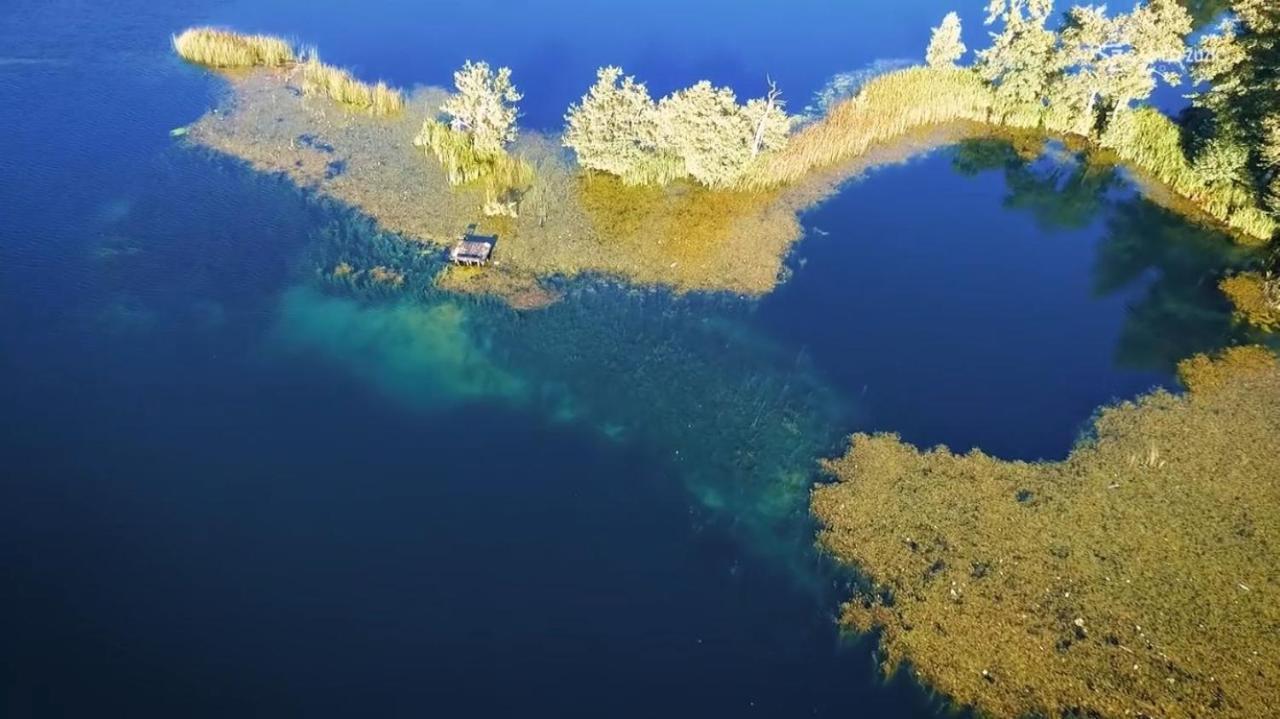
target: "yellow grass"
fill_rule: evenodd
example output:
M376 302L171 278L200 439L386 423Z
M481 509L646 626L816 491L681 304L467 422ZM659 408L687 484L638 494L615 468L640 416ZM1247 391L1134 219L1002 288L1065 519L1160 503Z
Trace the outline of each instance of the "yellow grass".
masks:
M884 75L869 82L857 96L838 105L823 119L797 133L782 151L762 157L760 163L749 171L739 183L745 189L759 189L795 182L813 170L833 165L864 153L873 145L889 141L923 127L961 120L987 122L994 97L985 82L973 72L965 69L916 67Z
M387 116L397 114L404 109L404 100L400 91L380 81L372 85L360 81L347 70L322 63L314 54L302 64L302 88L305 95L316 97L325 97L349 107L368 112L376 116Z
M270 67L279 67L295 61L294 51L284 39L267 35L247 35L209 27L197 27L188 29L171 39L174 49L185 60L206 66L222 68L240 68L261 66Z

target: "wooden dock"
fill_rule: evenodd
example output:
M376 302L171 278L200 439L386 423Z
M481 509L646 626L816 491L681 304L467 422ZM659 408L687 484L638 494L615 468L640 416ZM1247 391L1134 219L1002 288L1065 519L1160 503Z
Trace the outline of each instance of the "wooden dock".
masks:
M455 264L469 266L481 266L487 264L497 240L496 236L477 235L473 224L464 235L462 239L449 250L449 260Z

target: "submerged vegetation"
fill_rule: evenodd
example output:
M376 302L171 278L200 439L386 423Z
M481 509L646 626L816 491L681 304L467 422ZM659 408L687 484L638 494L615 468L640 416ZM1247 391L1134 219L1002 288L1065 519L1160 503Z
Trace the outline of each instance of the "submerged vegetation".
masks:
M1214 83L1197 100L1197 115L1176 121L1143 104L1159 80L1175 82L1190 23L1177 5L1155 0L1113 17L1096 8L1075 8L1060 29L1050 29L1050 0L995 0L989 10L1002 29L972 67L958 66L967 51L954 12L935 28L924 65L882 74L805 126L788 116L777 88L742 104L732 90L700 82L655 101L644 84L610 66L567 115L563 138L517 132L519 94L507 69L469 62L454 75L455 92L418 89L409 104L427 114L410 118L398 90L364 84L312 56L291 72L234 77L238 103L193 125L190 138L359 208L383 230L437 245L449 244L472 222L500 236L490 268L441 270L440 254L399 242L394 261L349 247L319 262L321 281L336 293L396 302L390 309L300 290L283 298L280 339L287 348L326 351L388 389L431 405L480 398L544 404L554 415L597 422L603 434L685 449L678 457L706 506L753 509L764 533L801 526L810 458L821 453L838 415L797 356L734 374L724 348L757 341L730 323L692 322L677 340L669 295L562 281L589 272L692 291L769 292L783 273L782 257L801 230L796 215L859 170L958 140L1014 135L1024 151L985 165L981 142L961 150L957 162L1005 169L1016 206L1051 228L1088 225L1116 180L1115 159L1153 181L1199 210L1257 242L1273 237L1280 123L1267 103L1269 13L1259 5L1206 41L1217 54L1192 69L1195 79ZM1280 372L1264 350L1237 348L1217 362L1201 357L1181 365L1188 396L1160 393L1101 412L1093 435L1062 462L1022 463L911 448L891 436L856 436L848 455L827 465L839 481L811 495L827 549L864 569L872 584L844 608L848 626L881 630L889 666L906 663L955 700L1000 714L1250 716L1265 712L1266 688L1280 680L1280 656L1266 639L1278 627L1273 551L1280 533L1274 452ZM1158 266L1137 332L1171 331L1153 366L1237 338L1224 300L1201 312L1227 265L1208 271L1182 256L1199 252L1199 240L1171 241L1152 226L1173 220L1145 205L1116 213L1095 280L1101 292ZM1221 283L1245 320L1269 328L1280 315L1280 282L1247 272ZM1047 135L1089 152L1065 183L1028 172L1015 156L1038 154ZM526 315L456 295L500 297ZM1235 117L1242 103L1253 103L1256 115Z
M1280 329L1280 278L1269 274L1254 272L1247 272L1228 277L1221 282L1221 289L1235 307L1238 316L1247 323L1267 331Z
M1280 426L1280 365L1267 349L1235 348L1216 361L1202 355L1179 366L1188 395L1157 394L1101 411L1092 434L1063 462L1003 462L976 451L961 457L941 448L922 452L889 435L856 435L848 454L826 464L837 482L814 489L811 506L824 525L820 542L835 556L860 566L872 584L844 607L843 621L852 628L880 631L887 669L907 662L927 681L958 701L999 716L1061 716L1259 717L1269 713L1280 674L1280 647L1272 639L1280 624L1275 554L1280 538L1280 458L1273 450Z
M188 62L219 68L279 67L295 62L295 54L289 43L280 38L268 35L247 35L209 27L194 27L186 30L172 39L174 50Z

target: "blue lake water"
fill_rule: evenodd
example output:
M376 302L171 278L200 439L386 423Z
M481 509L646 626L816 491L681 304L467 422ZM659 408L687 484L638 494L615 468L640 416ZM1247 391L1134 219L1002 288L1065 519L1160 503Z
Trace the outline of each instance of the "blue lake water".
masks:
M326 58L402 84L440 84L468 56L512 65L527 96L525 123L550 129L603 62L621 63L661 92L704 76L751 93L769 73L801 104L837 73L921 54L928 28L952 3L515 3L119 2L9 0L0 30L0 288L0 710L7 716L511 716L936 716L938 702L903 678L879 679L869 638L840 638L832 620L851 578L813 554L805 504L819 458L837 453L851 431L896 431L911 441L1023 458L1063 457L1100 404L1170 383L1174 361L1237 339L1214 281L1237 258L1222 239L1145 202L1116 174L1086 170L1057 149L1028 162L1000 143L971 143L868 174L807 214L786 283L762 299L688 295L589 280L569 284L564 302L530 314L429 292L368 297L321 284L315 268L346 252L410 261L409 247L342 209L167 137L215 104L222 81L171 57L168 34L199 21L288 34L320 46ZM976 43L980 3L960 7Z

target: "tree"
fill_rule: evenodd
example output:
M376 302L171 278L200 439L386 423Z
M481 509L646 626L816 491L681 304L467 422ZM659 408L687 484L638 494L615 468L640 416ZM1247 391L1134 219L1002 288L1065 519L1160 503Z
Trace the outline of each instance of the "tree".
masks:
M1091 134L1103 117L1115 111L1127 109L1150 96L1158 77L1175 86L1182 80L1178 70L1186 53L1185 36L1191 29L1191 17L1181 6L1170 0L1152 0L1128 14L1108 18L1104 7L1075 7L1070 10L1060 38L1057 67L1059 74L1049 88L1049 123L1056 128L1081 134Z
M469 60L453 75L457 92L442 105L442 112L448 117L450 126L456 132L467 133L477 154L482 156L499 154L515 139L517 132L515 123L518 113L515 105L522 97L512 82L510 68L502 67L495 73L486 62L473 63Z
M710 187L728 187L737 179L752 157L752 150L757 126L738 103L732 89L713 87L708 81L702 81L689 88L678 91L664 98L657 107L662 145L669 148L683 160L685 169L692 178Z
M994 86L998 110L1004 122L1014 125L1034 126L1040 123L1052 83L1058 73L1057 36L1045 26L1052 7L1052 0L991 0L988 6L987 25L1003 20L1004 30L994 35L991 47L978 53L977 68L982 77Z
M1175 0L1149 0L1125 15L1118 16L1113 23L1112 46L1106 49L1100 64L1105 82L1102 94L1117 108L1124 109L1150 96L1159 78L1173 87L1181 83L1180 67L1187 52L1185 39L1192 29L1192 16Z
M743 109L755 128L751 156L757 156L763 151L779 150L786 145L793 122L792 118L784 111L785 102L781 100L781 92L773 81L768 80L769 90L765 97L750 100Z
M624 76L621 68L610 66L597 70L597 81L578 104L571 105L565 118L567 126L562 144L573 149L582 167L614 174L636 185L642 181L659 148L659 129L657 105L650 97L646 86L631 76Z
M1257 196L1264 199L1273 213L1280 213L1280 4L1272 0L1235 0L1236 20L1224 22L1215 33L1201 39L1191 73L1195 80L1209 87L1195 96L1195 107L1209 115L1210 121L1199 125L1199 139L1204 146L1214 139L1241 143L1249 152L1249 169Z
M660 185L688 176L709 187L730 188L759 154L785 147L793 120L786 114L779 89L771 82L767 95L740 106L732 89L714 87L706 81L673 93L655 104L644 85L614 66L599 69L596 83L579 103L568 108L564 145L574 150L582 167L618 175L628 184Z
M931 38L926 54L926 63L932 67L952 67L965 53L967 49L961 39L962 31L960 18L956 12L950 12L944 18L940 26L933 28Z

